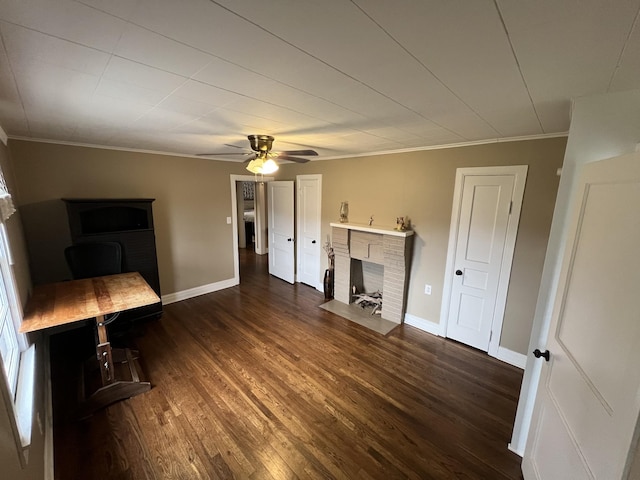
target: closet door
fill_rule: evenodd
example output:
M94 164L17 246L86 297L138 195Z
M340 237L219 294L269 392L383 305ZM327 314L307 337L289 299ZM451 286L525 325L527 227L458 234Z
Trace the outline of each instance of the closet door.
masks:
M269 273L288 282L293 284L295 280L295 260L294 213L294 181L274 181L268 183L268 211L269 233Z
M322 290L321 273L320 265L322 254L321 229L321 211L322 175L300 175L296 177L297 183L296 213L297 221L297 255L298 262L297 275L297 281L304 283L318 289Z

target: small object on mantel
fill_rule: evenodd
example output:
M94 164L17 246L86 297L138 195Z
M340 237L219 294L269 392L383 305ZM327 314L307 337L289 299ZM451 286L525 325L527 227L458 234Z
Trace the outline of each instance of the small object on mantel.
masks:
M341 201L340 212L340 223L348 223L349 206L347 201L343 201L342 203Z
M373 215L371 215L369 221L368 225L371 226L372 226L374 220Z
M395 229L399 231L404 231L406 230L405 217L397 217L396 222L396 227Z

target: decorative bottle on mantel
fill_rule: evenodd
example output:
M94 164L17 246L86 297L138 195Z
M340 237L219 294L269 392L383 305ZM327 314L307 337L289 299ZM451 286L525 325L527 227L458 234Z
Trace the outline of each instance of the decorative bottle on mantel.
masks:
M340 223L348 223L349 206L347 201L345 201L341 203L340 210Z

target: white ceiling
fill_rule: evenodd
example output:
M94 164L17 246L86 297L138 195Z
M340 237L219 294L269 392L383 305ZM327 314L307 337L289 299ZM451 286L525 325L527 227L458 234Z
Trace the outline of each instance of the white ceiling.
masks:
M247 134L274 134L274 150L313 148L324 158L514 137L568 132L571 98L640 88L640 0L538 0L534 1L488 0L180 0L0 0L0 125L10 136L187 154L239 151L224 144L248 147ZM218 156L222 159L243 159L237 156Z

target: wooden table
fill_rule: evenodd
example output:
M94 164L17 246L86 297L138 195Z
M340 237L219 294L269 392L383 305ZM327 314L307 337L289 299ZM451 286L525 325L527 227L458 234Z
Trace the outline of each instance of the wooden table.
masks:
M96 358L102 381L102 387L85 400L82 413L89 413L122 399L130 397L149 390L151 386L149 382L141 382L134 363L137 355L129 349L112 349L108 339L105 316L118 312L157 303L160 299L138 272L131 272L114 275L47 284L35 287L27 306L20 332L32 332L69 324L95 317L97 332ZM131 380L116 380L114 362L119 363L126 363L130 371Z

